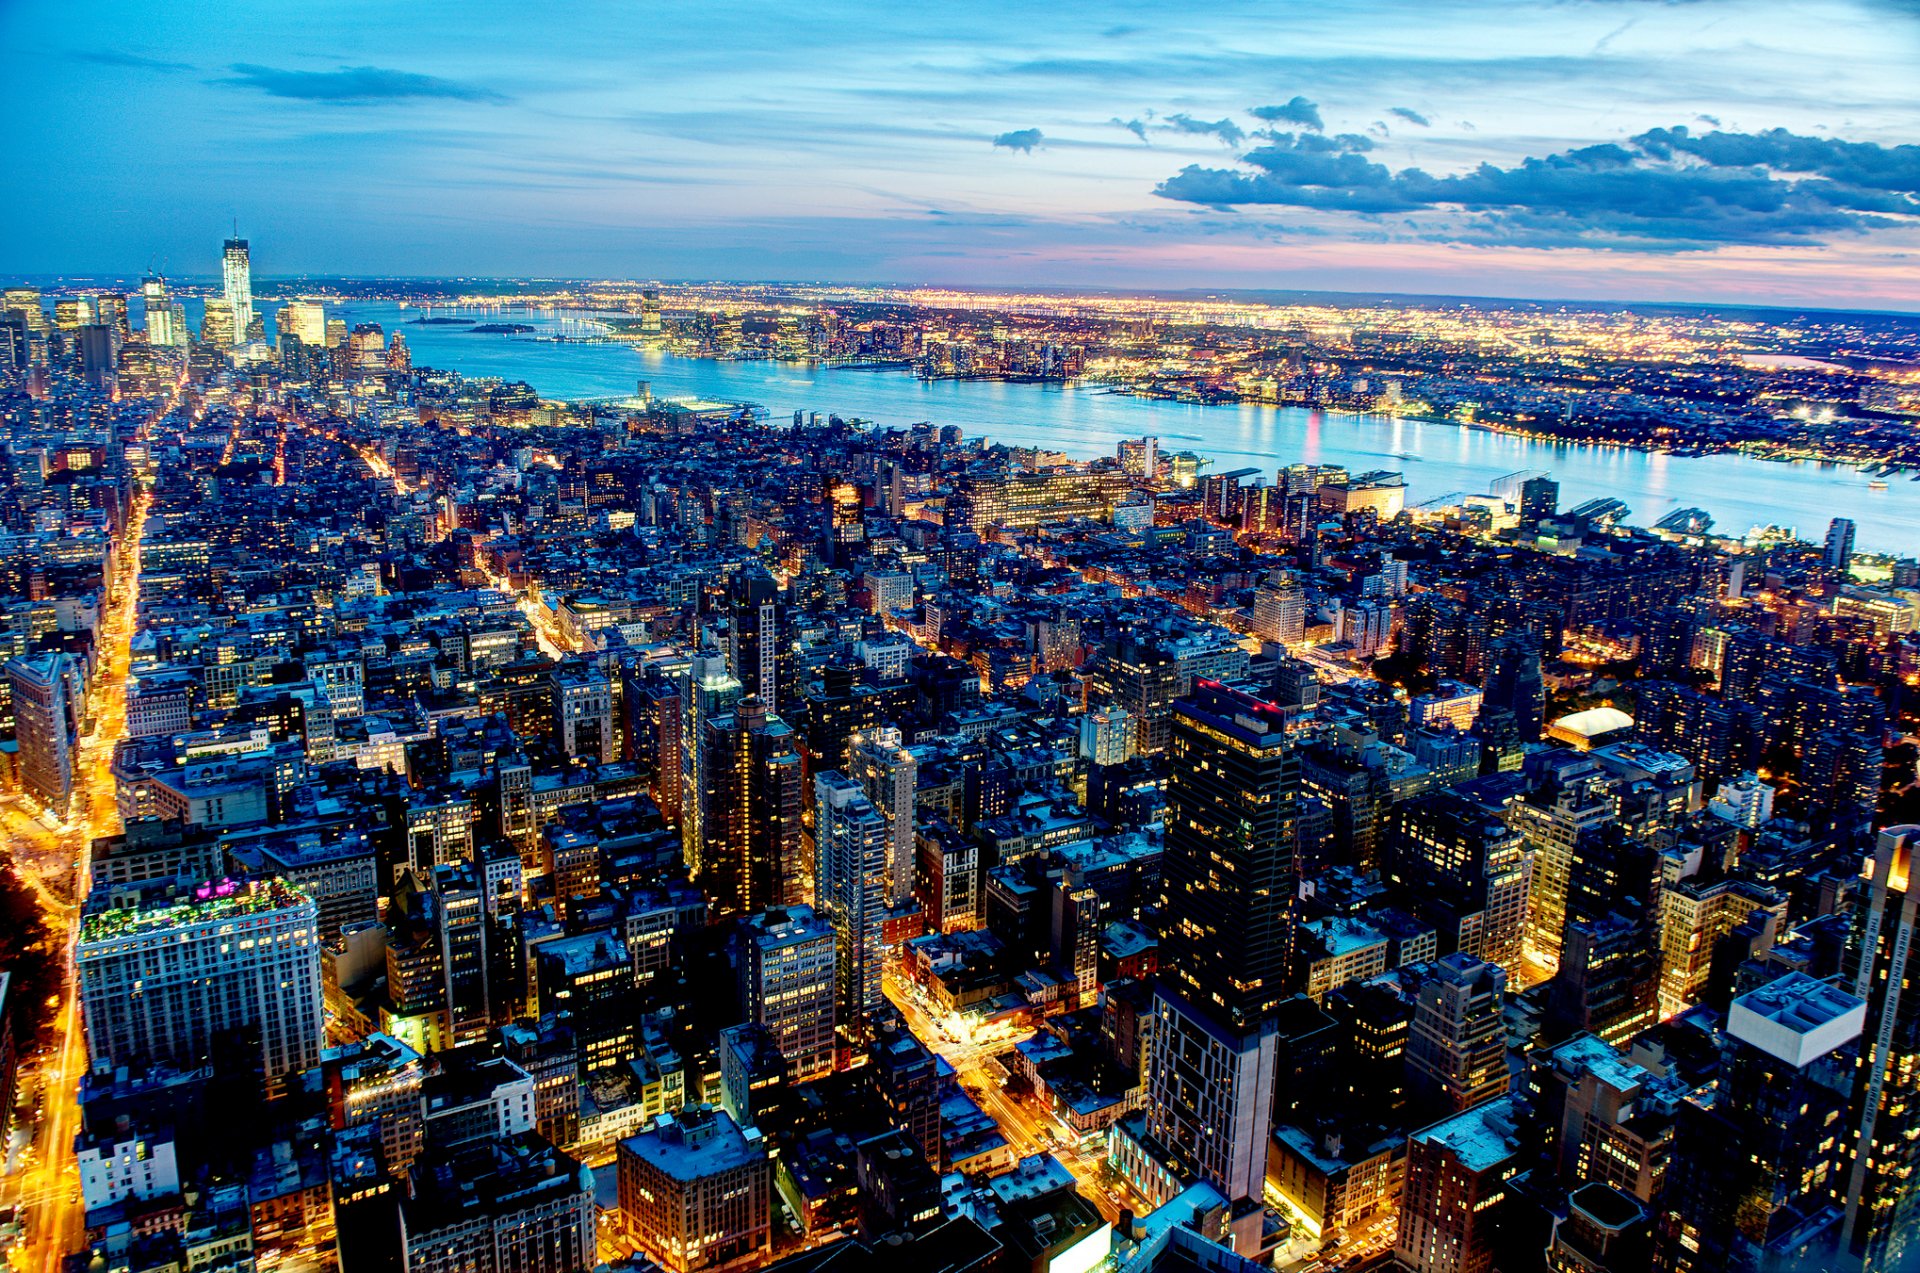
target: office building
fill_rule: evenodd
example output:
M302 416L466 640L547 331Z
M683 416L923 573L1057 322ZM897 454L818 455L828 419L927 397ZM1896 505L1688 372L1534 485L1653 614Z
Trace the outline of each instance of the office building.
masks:
M69 654L51 653L43 655L10 659L6 666L11 691L18 756L18 771L22 792L41 808L64 820L73 808L75 769L84 692L78 666Z
M918 766L914 754L903 745L899 729L882 726L852 735L849 750L849 774L859 782L869 801L885 820L887 833L888 906L898 908L909 904L912 898L915 866L916 794Z
M1524 1157L1512 1098L1484 1103L1409 1135L1394 1246L1394 1267L1412 1273L1489 1273L1494 1269L1500 1225L1509 1203L1509 1182L1521 1169Z
M633 1055L639 1028L633 969L626 946L613 932L601 931L543 941L534 951L540 1010L553 1013L573 1031L580 1071L585 1074L618 1066Z
M831 1073L835 1066L837 1003L841 992L836 980L837 950L840 938L835 928L808 906L771 909L745 918L742 928L741 996L750 1018L767 1030L794 1083L807 1082Z
M725 1111L701 1106L656 1119L647 1131L621 1141L618 1150L618 1192L622 1226L632 1246L669 1273L709 1273L757 1267L771 1252L774 1163L757 1129L739 1127Z
M1459 1113L1500 1097L1509 1085L1504 1020L1506 974L1501 968L1456 952L1431 963L1417 993L1407 1046L1410 1083L1416 1106L1439 1113Z
M1234 1201L1261 1196L1278 1048L1273 1014L1284 993L1293 940L1299 768L1282 710L1245 692L1202 679L1173 709L1163 874L1166 903L1148 1095L1148 1130L1183 1171L1207 1180Z
M171 880L99 892L87 904L76 943L75 960L90 1058L124 1064L146 1061L198 1067L242 1030L257 1033L261 1069L270 1087L319 1062L324 1025L317 909L312 900L281 880L219 881L190 886Z
M243 343L251 338L255 317L251 281L249 245L246 239L230 238L224 244L222 263L222 294L232 324L232 344Z
M409 1273L580 1273L597 1262L593 1172L533 1131L483 1141L474 1153L417 1164L399 1208L404 1269Z
M1796 971L1733 1000L1727 1018L1725 1048L1713 1101L1683 1103L1656 1224L1657 1267L1669 1273L1762 1273L1776 1269L1820 1267L1832 1259L1841 1214L1836 1186L1841 1180L1845 1141L1836 1133L1845 1127L1866 1003L1848 992Z
M1913 1185L1920 1168L1920 995L1908 991L1919 970L1913 964L1913 948L1920 891L1910 888L1913 850L1920 837L1920 826L1898 826L1882 830L1868 864L1843 960L1843 984L1867 1005L1844 1139L1846 1148L1841 1253L1869 1271L1903 1269L1920 1256L1920 1190Z
M891 902L892 875L889 858L893 843L886 820L865 795L860 784L836 771L816 774L815 837L818 884L817 905L836 935L841 1028L858 1037L882 1005L883 928Z

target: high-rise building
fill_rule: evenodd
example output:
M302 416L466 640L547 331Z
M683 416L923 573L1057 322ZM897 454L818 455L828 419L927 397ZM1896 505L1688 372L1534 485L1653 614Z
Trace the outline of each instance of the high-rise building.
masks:
M838 937L834 928L810 907L798 906L771 909L748 917L742 927L741 993L750 1019L766 1028L793 1082L809 1082L832 1072L835 1064Z
M1559 495L1559 483L1549 476L1543 474L1528 479L1520 485L1519 516L1523 525L1532 525L1556 515Z
M1831 520L1825 539L1823 554L1823 564L1830 570L1844 574L1848 568L1853 552L1857 525L1852 519L1837 517Z
M185 888L181 881L154 882L98 892L87 904L76 945L75 959L90 1058L122 1065L141 1061L200 1066L236 1031L257 1033L262 1072L274 1088L292 1073L319 1063L324 1023L317 908L311 899L281 880L240 881L220 880Z
M288 305L280 311L281 318L277 334L282 338L293 336L310 348L321 349L327 345L327 319L324 305L317 302L299 301Z
M699 873L707 856L705 819L709 808L719 799L728 771L724 750L709 745L714 723L729 714L743 696L742 682L729 671L725 657L717 651L709 650L693 655L686 702L685 795L681 825L684 855L690 867Z
M84 693L77 664L64 652L9 659L6 670L11 690L18 755L17 762L21 789L27 796L62 820L68 816L73 795L75 758Z
M901 731L892 727L877 727L851 736L849 750L849 770L886 822L888 835L888 905L895 907L908 905L913 895L915 856L915 819L918 766L914 753L903 745Z
M1512 736L1527 744L1538 741L1544 728L1546 700L1539 638L1530 630L1522 629L1499 636L1490 646L1481 712L1484 733L1496 724L1490 717L1497 712L1499 727L1512 729Z
M730 624L728 635L728 662L744 693L762 698L770 711L780 711L780 663L782 606L778 584L764 566L755 563L735 574L729 586Z
M1307 607L1305 594L1296 575L1290 571L1276 571L1255 591L1253 631L1262 639L1297 646L1304 638Z
M1258 1198L1263 1186L1278 1048L1274 1012L1284 993L1293 936L1299 768L1282 710L1245 692L1203 679L1173 709L1163 877L1166 900L1148 1096L1148 1131L1181 1170L1211 1182L1231 1199Z
M581 1073L618 1067L633 1056L638 1029L634 973L627 946L610 930L544 941L537 947L535 957L540 1009L554 1013L572 1029Z
M404 1269L411 1273L578 1273L597 1262L593 1172L533 1131L486 1140L473 1152L450 1158L435 1158L415 1166L400 1205Z
M16 313L21 316L28 331L34 335L45 337L52 329L45 308L42 294L38 288L21 286L4 289L4 294L0 294L0 312Z
M1726 1022L1726 1044L1712 1102L1682 1103L1656 1222L1657 1267L1669 1273L1748 1273L1825 1266L1842 1215L1835 1201L1844 1145L1834 1132L1843 1126L1853 1084L1854 1053L1868 1009L1861 998L1796 971L1733 1000Z
M1125 710L1114 704L1090 709L1081 716L1079 732L1079 755L1091 764L1101 766L1122 765L1134 757L1135 724Z
M612 688L606 673L583 667L565 667L554 671L555 717L562 749L566 754L600 764L609 763L616 758L617 741L613 725Z
M1401 803L1395 812L1394 834L1386 857L1388 877L1411 890L1422 911L1439 928L1453 948L1516 973L1523 954L1528 899L1533 873L1533 856L1520 832L1492 810L1451 789L1430 792Z
M228 348L236 343L234 311L227 300L210 298L204 304L199 338L201 343L219 348Z
M1509 807L1508 815L1535 854L1527 931L1528 948L1546 964L1558 967L1568 914L1568 896L1577 850L1615 820L1611 777L1599 762L1588 756L1554 750L1528 762L1528 793Z
M1508 1181L1522 1169L1522 1154L1513 1101L1505 1098L1467 1110L1409 1136L1395 1241L1394 1268L1419 1273L1486 1273L1493 1268L1500 1225L1509 1198Z
M1845 1138L1846 1152L1841 1251L1865 1270L1907 1269L1920 1254L1920 1190L1913 1185L1920 1168L1920 994L1909 993L1912 980L1920 973L1913 956L1920 891L1910 887L1913 849L1920 836L1920 825L1882 829L1867 868L1843 961L1845 984L1867 1005Z
M891 840L885 818L868 799L859 783L836 771L815 775L815 822L817 905L828 918L837 937L840 1015L842 1027L859 1036L882 1007L883 925L890 903L892 879L889 863Z
M1456 952L1433 963L1417 994L1407 1049L1410 1079L1416 1104L1430 1111L1459 1113L1503 1095L1509 1081L1503 1020L1506 974L1501 968Z
M928 1162L940 1162L942 1130L940 1060L906 1026L896 1014L882 1022L868 1043L865 1073L875 1095L892 1125L909 1133Z
M230 238L225 241L222 264L223 297L232 318L232 338L228 343L244 343L249 337L255 318L251 282L249 246L245 239Z
M765 1262L771 1250L774 1164L766 1144L757 1129L739 1127L724 1110L701 1107L658 1118L646 1132L621 1141L618 1150L618 1197L626 1237L641 1253L670 1273L718 1273L722 1270L754 1268Z
M813 884L802 846L802 763L792 729L756 697L747 697L723 714L705 719L699 743L702 804L696 866L699 882L722 913L744 914L774 906L800 904L812 896Z

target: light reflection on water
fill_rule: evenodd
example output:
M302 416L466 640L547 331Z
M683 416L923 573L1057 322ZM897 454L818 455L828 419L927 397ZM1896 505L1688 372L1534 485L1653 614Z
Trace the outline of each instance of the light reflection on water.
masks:
M1920 484L1894 473L1885 491L1870 491L1866 474L1839 466L1771 463L1739 456L1678 457L1613 448L1552 444L1435 422L1341 415L1251 404L1208 406L1134 398L1099 388L978 381L922 381L905 372L687 359L618 344L561 343L470 332L464 327L417 324L395 304L329 306L330 315L405 332L416 362L473 375L525 380L547 398L585 398L632 394L637 380L648 380L659 397L687 396L762 403L776 423L803 409L899 426L925 420L1011 444L1049 447L1083 458L1111 453L1118 440L1154 433L1165 451L1190 450L1211 460L1214 471L1305 462L1402 471L1409 484L1409 504L1424 503L1454 492L1480 493L1501 476L1529 470L1550 472L1561 484L1563 509L1597 496L1622 499L1638 524L1650 524L1680 506L1698 506L1713 514L1719 532L1739 535L1755 524L1789 525L1817 541L1834 515L1855 517L1862 550L1920 553ZM485 320L545 323L521 314L495 315Z

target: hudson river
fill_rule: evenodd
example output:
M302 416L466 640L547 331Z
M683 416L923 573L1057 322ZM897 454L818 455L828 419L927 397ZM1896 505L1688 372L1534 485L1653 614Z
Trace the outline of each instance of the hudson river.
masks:
M976 381L922 381L907 371L830 368L774 362L689 359L619 344L568 343L476 332L465 326L411 323L420 311L372 303L328 307L329 316L404 332L417 364L529 382L544 398L575 399L632 395L638 380L649 381L655 396L761 403L776 424L802 410L902 426L925 420L1004 443L1051 448L1082 459L1112 454L1118 440L1155 434L1165 452L1189 450L1211 461L1209 472L1255 466L1271 479L1277 466L1300 462L1344 465L1356 472L1386 468L1406 475L1409 507L1460 493L1484 493L1498 478L1524 471L1548 472L1560 482L1562 509L1602 495L1625 501L1633 524L1649 525L1679 507L1700 507L1713 516L1715 533L1740 536L1756 525L1785 525L1818 542L1834 515L1855 518L1861 550L1920 555L1920 483L1892 474L1886 490L1871 490L1867 474L1844 466L1768 462L1735 455L1677 457L1617 448L1554 444L1437 422L1324 413L1293 407L1185 404L1110 393L1103 388ZM554 329L540 318L510 311L477 316L484 322L519 322Z

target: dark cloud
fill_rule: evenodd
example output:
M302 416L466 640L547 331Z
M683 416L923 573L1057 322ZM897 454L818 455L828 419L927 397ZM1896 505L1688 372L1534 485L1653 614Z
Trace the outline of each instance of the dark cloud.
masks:
M1317 105L1303 96L1296 96L1282 104L1253 107L1250 112L1253 116L1269 123L1290 124L1296 127L1310 129L1316 132L1324 131L1324 123Z
M1431 127L1431 120L1421 113L1405 107L1391 107L1387 112L1391 115L1420 127Z
M1674 128L1651 130L1625 142L1575 148L1504 168L1488 163L1463 173L1435 176L1415 167L1394 171L1366 156L1372 143L1360 136L1271 133L1229 170L1191 165L1156 188L1164 198L1216 207L1287 206L1404 220L1413 234L1469 241L1683 251L1737 244L1818 243L1837 235L1874 230L1920 213L1920 146L1891 147L1802 136L1779 130L1759 134L1713 133L1699 136Z
M1753 134L1718 131L1696 136L1684 127L1650 130L1634 138L1633 144L1659 160L1684 154L1714 167L1753 167L1784 174L1800 174L1824 178L1842 185L1920 195L1920 145L1908 144L1892 146L1809 137L1778 128Z
M508 98L492 90L428 75L370 66L345 67L329 72L287 70L252 64L235 64L231 68L234 74L221 82L240 87L256 89L276 97L319 102L350 104L421 98L435 98L479 102L504 102Z
M1027 128L1006 132L992 138L992 146L1030 153L1044 142L1045 136L1039 128Z
M1164 128L1185 134L1214 136L1227 145L1237 145L1246 138L1246 131L1228 117L1213 121L1199 120L1185 114L1172 114L1165 117Z
M1109 122L1113 125L1132 133L1143 142L1148 141L1147 127L1144 121L1138 118L1123 120L1115 116Z
M193 69L189 63L154 58L138 54L113 50L81 51L72 54L74 59L105 66L166 72L179 72Z

